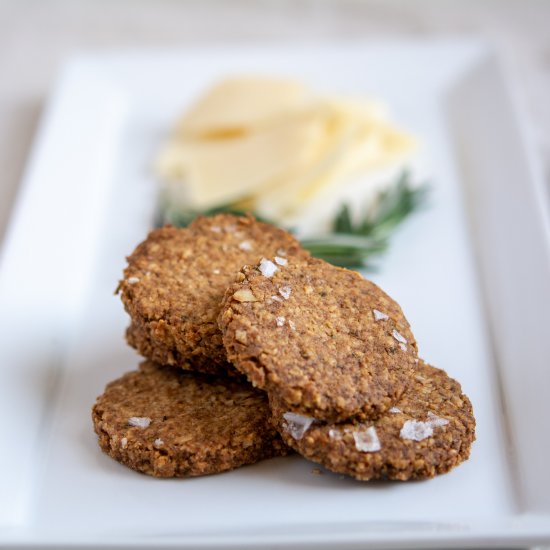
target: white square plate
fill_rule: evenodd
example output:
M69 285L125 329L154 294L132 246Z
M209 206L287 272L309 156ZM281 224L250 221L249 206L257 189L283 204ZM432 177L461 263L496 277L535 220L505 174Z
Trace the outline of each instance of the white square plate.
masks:
M32 547L46 545L93 545L155 547L276 547L281 546L394 547L511 546L550 543L550 447L546 401L550 383L550 226L540 172L533 161L510 90L489 50L477 43L432 41L419 43L353 44L321 48L144 52L77 56L66 68L44 118L10 226L0 266L0 438L0 545ZM91 425L90 407L107 382L137 365L138 357L122 340L127 320L118 298L112 295L128 254L153 224L156 184L150 174L150 162L174 120L196 94L222 75L245 72L294 75L320 90L377 96L388 101L397 121L420 136L424 145L419 162L432 174L431 206L410 220L396 236L375 280L400 302L416 334L423 357L458 378L473 402L479 429L470 460L450 473L430 481L410 483L360 483L331 474L312 476L312 464L297 457L271 460L222 475L186 480L158 480L134 473L100 453Z

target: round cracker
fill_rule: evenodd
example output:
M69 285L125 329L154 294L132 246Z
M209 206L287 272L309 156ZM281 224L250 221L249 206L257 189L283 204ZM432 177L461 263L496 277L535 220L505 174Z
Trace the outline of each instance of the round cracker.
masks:
M107 385L104 393L97 399L92 412L94 427L103 451L119 462L135 470L157 477L187 477L218 473L268 458L287 454L288 450L271 423L270 412L265 394L254 389L247 383L229 379L214 379L201 374L156 365L148 361L141 364L139 370L128 373Z
M416 342L399 305L373 283L363 278L359 273L340 268L310 257L264 259L256 266L244 266L235 283L226 292L219 321L229 359L256 386L265 390L290 411L328 421L342 421L357 415L365 418L374 418L387 410L400 398L409 382L417 358Z
M128 342L145 357L160 363L204 372L221 374L235 371L229 364L216 321L225 290L243 265L256 262L264 255L306 253L289 233L250 217L239 217L227 214L197 218L186 228L165 227L152 231L128 258L128 264L118 288L124 305L131 318L131 325L127 333Z
M331 471L348 475L360 480L382 479L403 480L431 478L438 474L446 473L469 457L471 446L475 438L475 421L471 404L467 396L462 393L460 384L443 371L420 361L413 382L396 406L375 421L330 424L319 422L311 418L290 414L279 404L271 402L276 424L285 442L306 458L322 465Z

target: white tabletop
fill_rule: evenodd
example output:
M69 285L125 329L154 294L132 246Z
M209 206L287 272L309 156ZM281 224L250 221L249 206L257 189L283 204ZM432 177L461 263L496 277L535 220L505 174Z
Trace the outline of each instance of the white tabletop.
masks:
M54 0L30 3L17 0L0 0L0 225L0 243L3 236L43 106L61 65L67 56L78 50L102 50L135 47L194 47L213 43L236 44L256 44L294 41L311 43L347 39L389 39L403 37L446 36L480 36L493 43L521 92L530 114L539 154L545 164L546 173L550 174L550 36L548 30L550 3L543 0L479 0L475 1L407 0L283 0L182 1L166 0L119 0L115 2L100 0Z

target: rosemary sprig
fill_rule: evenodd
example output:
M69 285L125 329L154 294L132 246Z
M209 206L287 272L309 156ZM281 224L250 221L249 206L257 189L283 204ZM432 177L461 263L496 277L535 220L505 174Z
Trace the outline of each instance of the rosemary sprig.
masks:
M354 222L348 205L343 205L332 223L332 231L325 236L302 239L302 244L313 256L321 258L333 264L349 268L372 267L369 262L372 258L381 254L388 248L390 238L395 229L409 216L425 204L428 190L427 185L415 188L411 185L409 172L404 171L395 184L378 194L365 215L360 221Z
M413 187L410 181L410 174L405 170L393 185L378 194L364 216L358 221L353 220L349 206L344 203L332 223L330 232L325 235L305 238L301 240L302 245L314 256L325 260L335 265L350 268L373 268L372 259L382 254L388 248L391 235L402 222L425 204L428 190L427 186ZM244 211L232 204L228 204L202 211L190 210L174 210L168 205L161 209L157 225L169 223L179 227L187 226L198 215L212 215L223 212L244 215Z

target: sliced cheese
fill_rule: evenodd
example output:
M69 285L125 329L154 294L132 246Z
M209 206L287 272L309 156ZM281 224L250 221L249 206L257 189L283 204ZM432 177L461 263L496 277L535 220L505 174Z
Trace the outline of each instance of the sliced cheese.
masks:
M207 92L185 115L171 140L158 157L157 170L161 179L172 184L165 186L169 196L188 207L204 209L228 203L236 203L277 221L290 217L321 196L338 196L338 189L352 180L403 159L415 148L415 140L392 123L384 104L373 100L314 96L304 84L290 80L261 77L243 77L224 80Z
M180 141L178 145L165 151L161 157L160 172L178 175L188 188L190 202L194 208L200 209L235 201L258 193L268 182L284 177L287 173L299 171L309 164L316 153L323 133L324 117L320 110L315 109L308 113L305 113L253 133L237 138L225 140L198 140Z
M263 77L241 77L223 80L213 87L192 106L179 124L178 135L185 136L220 138L235 137L267 125L302 109L311 106L312 94L304 84L292 80Z
M407 156L416 146L416 141L409 135L396 129L384 120L379 109L374 110L376 117L371 117L367 108L347 103L332 103L333 113L329 131L326 136L325 146L307 168L298 175L294 174L281 181L275 182L257 198L256 208L262 215L276 219L284 219L292 215L310 201L320 194L344 184L363 172L383 167Z
M325 130L321 146L317 149L317 153L308 165L298 173L292 173L277 181L272 181L269 187L256 197L255 209L264 216L271 219L282 219L289 215L301 205L303 195L313 194L321 189L326 182L330 180L333 173L345 152L346 148L350 146L353 133L353 122L348 119L336 116L334 112L325 121Z

